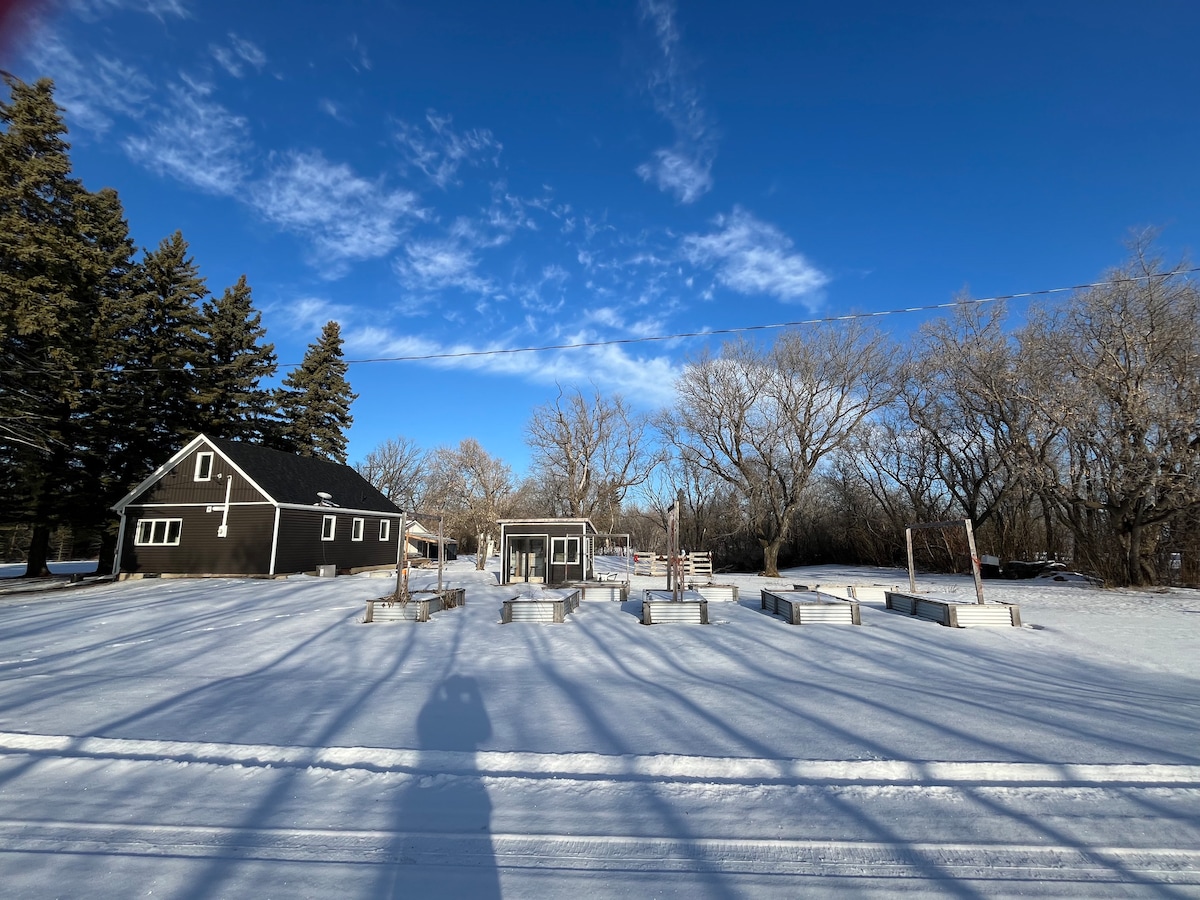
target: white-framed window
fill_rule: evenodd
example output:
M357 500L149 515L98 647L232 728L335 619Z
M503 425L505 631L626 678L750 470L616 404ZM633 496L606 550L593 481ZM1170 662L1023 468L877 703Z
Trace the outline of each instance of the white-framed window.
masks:
M556 537L551 539L551 563L556 564L577 564L579 560L579 537Z
M352 541L359 542L363 541L365 520L361 518L354 518L352 521Z
M380 521L379 534L379 541L384 542L388 541L390 538L390 520L385 519Z
M179 546L182 527L182 519L174 518L172 519L142 519L138 521L134 544L141 546Z
M210 481L212 477L214 452L201 452L196 455L196 462L194 474L194 481Z
M323 515L321 541L333 541L335 536L337 517L334 515Z

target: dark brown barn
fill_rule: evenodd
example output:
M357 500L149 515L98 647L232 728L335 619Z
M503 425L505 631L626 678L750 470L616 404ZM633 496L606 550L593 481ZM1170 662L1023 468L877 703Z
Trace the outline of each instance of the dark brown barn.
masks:
M274 575L317 571L319 566L333 566L340 570L395 566L403 512L350 467L322 459L302 457L252 444L197 436L113 507L121 517L116 573L219 575Z

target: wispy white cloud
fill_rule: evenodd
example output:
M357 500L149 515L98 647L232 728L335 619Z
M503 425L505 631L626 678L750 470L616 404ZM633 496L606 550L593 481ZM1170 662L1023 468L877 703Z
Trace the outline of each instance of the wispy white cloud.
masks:
M334 101L327 98L320 98L317 105L319 110L342 124L348 124L350 120L348 116L344 113L343 108Z
M143 134L127 138L122 145L131 158L157 173L170 176L209 193L231 195L237 192L247 178L246 157L250 150L249 126L246 118L234 114L210 98L211 87L184 77L182 86L172 86L169 90L171 101L165 113Z
M688 260L699 267L716 270L717 282L741 294L765 294L786 302L802 302L814 309L819 302L821 290L830 279L794 248L792 240L774 226L758 219L740 207L735 207L730 215L718 217L716 221L717 230L704 235L696 234L684 236L681 249Z
M518 377L537 384L594 384L603 390L622 393L640 408L655 408L673 402L675 382L682 369L664 355L637 355L620 345L581 348L567 351L505 352L522 346L509 335L490 343L443 342L434 337L392 332L382 326L363 326L343 333L348 357L392 358L401 357L422 361L432 367ZM598 338L596 332L582 331L562 336L561 343L584 342Z
M56 102L67 110L68 121L73 125L100 134L107 133L116 116L139 117L154 90L151 82L136 69L118 59L96 53L83 60L57 35L48 30L30 51L30 61L37 72L54 73Z
M272 328L287 332L310 334L318 332L324 324L331 320L336 321L345 329L355 321L357 311L353 306L337 303L326 298L311 296L302 296L267 303L263 308L264 315L270 323Z
M689 71L676 18L676 8L673 0L639 0L639 17L652 29L657 46L658 60L650 71L648 88L655 110L674 128L675 140L671 147L656 149L652 159L636 167L637 174L663 191L673 194L680 203L690 204L712 189L712 168L716 154L716 131Z
M464 165L483 165L498 166L502 145L488 129L476 129L460 132L451 127L452 117L431 111L427 113L425 127L405 122L397 124L394 138L407 164L417 168L436 186L443 189L458 183L458 171Z
M260 72L267 62L266 54L254 43L231 32L228 45L210 45L210 53L227 73L236 78L242 78L247 64Z
M312 242L316 260L326 265L330 276L341 275L346 262L385 257L397 246L411 222L425 217L416 195L407 190L387 188L381 179L372 180L359 176L347 165L328 161L320 152L293 152L284 155L266 177L254 186L250 195L251 202L263 217L282 228L302 235Z
M373 63L365 45L360 40L356 34L351 34L348 40L350 55L351 53L350 65L356 72L369 71L373 69Z
M674 194L681 203L690 204L709 191L713 184L711 173L712 158L706 154L701 155L691 154L678 144L675 148L661 148L655 151L653 161L640 164L636 170L638 175L664 192Z
M495 293L496 288L491 279L478 275L477 270L479 261L472 250L451 238L443 239L421 240L409 242L395 264L395 269L403 284L411 290L429 294L451 288L485 296Z
M183 0L69 0L69 6L77 14L85 18L93 19L118 12L128 11L148 14L164 20L168 16L179 18L190 18L188 3Z

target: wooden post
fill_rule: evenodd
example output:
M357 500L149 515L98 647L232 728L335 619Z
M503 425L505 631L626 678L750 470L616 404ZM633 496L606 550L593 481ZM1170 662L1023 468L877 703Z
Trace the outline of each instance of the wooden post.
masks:
M444 516L439 516L438 547L439 564L438 569L438 593L440 597L443 588L443 574L445 549L444 536ZM482 552L486 553L488 548L484 547Z
M667 588L672 591L672 601L681 601L683 597L683 588L682 565L679 543L680 513L683 503L683 491L679 490L675 503L668 509L667 548L668 563L667 576Z
M912 526L907 526L906 531L907 557L908 565L910 591L915 594L916 592L913 544Z
M972 570L977 598L977 604L984 604L984 598L980 564L977 554L972 525L970 518L964 520L967 538Z
M406 512L402 510L399 524L400 528L398 540L397 565L397 577L395 595L398 601L403 600L408 596L406 539Z

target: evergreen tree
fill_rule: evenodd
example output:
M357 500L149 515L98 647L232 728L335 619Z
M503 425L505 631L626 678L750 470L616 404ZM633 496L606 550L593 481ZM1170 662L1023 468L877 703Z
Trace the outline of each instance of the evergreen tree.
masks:
M61 111L53 99L53 83L46 78L31 85L9 78L11 103L0 102L0 254L0 467L6 498L4 520L30 524L33 528L26 575L45 574L50 531L57 524L73 524L80 514L79 499L95 495L83 459L93 442L88 409L95 390L94 374L103 367L104 345L95 339L106 295L119 291L123 255L128 260L127 234L113 192L89 194L72 175Z
M118 396L136 398L137 419L131 422L121 449L121 468L126 471L143 473L162 463L184 441L202 428L202 388L196 368L207 364L200 304L208 292L180 232L176 232L153 251L147 250L135 276L136 292L119 331L124 351Z
M261 344L266 332L261 323L261 313L254 308L250 288L244 275L220 296L203 306L203 329L207 344L205 365L196 372L200 383L201 431L217 437L259 441L268 438L273 428L271 416L275 405L272 392L260 386L261 381L272 376L277 370L273 344Z
M337 321L328 321L324 327L318 341L308 346L302 363L284 379L279 405L283 416L283 437L287 448L303 456L318 456L345 464L347 442L344 432L351 424L350 406L357 397L345 377L348 367L342 358L342 341Z

